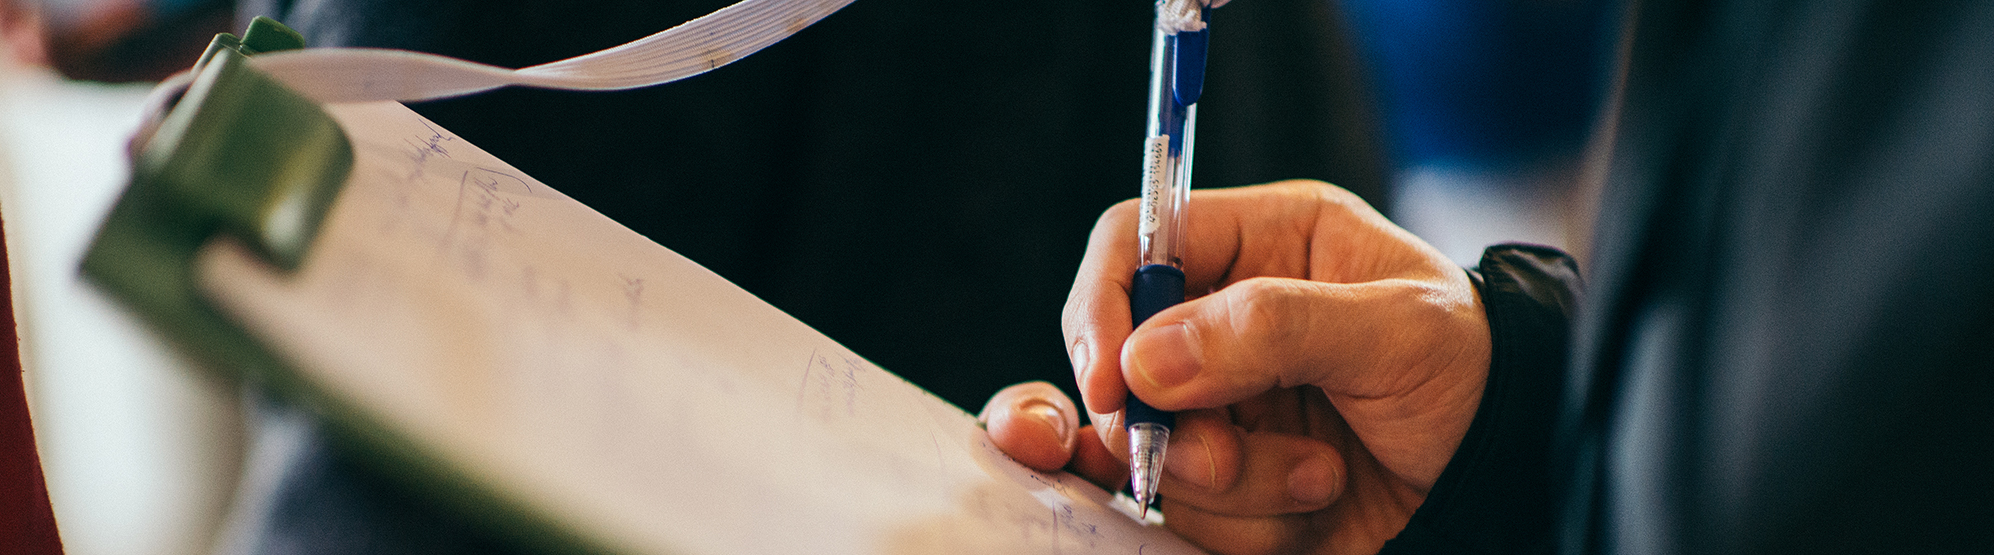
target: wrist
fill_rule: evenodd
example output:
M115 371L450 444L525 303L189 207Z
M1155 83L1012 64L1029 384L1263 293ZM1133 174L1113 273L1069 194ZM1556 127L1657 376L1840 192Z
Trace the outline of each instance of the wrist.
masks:
M1490 358L1486 383L1465 435L1426 499L1403 531L1383 551L1390 553L1534 551L1549 541L1553 509L1549 471L1551 437L1566 372L1567 325L1575 305L1579 283L1576 267L1567 255L1541 246L1500 245L1485 252L1476 281L1488 318Z

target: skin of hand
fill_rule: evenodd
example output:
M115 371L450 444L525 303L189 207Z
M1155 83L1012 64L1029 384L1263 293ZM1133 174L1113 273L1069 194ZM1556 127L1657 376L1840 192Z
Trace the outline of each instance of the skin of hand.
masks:
M1168 526L1193 543L1216 553L1373 553L1405 526L1464 437L1486 384L1492 350L1486 317L1474 284L1462 269L1346 191L1321 182L1291 181L1243 188L1194 191L1186 220L1184 260L1189 301L1156 314L1132 333L1127 291L1138 263L1134 201L1118 204L1097 222L1062 321L1068 348L1093 430L1078 428L1073 403L1049 384L1020 384L995 395L983 414L995 443L1018 460L1040 470L1069 469L1112 490L1127 480L1127 441L1118 418L1130 391L1159 408L1177 411L1161 492Z

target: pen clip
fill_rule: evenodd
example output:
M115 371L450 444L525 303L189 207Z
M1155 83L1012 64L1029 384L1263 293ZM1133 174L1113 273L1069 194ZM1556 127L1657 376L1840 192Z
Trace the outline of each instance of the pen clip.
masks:
M1171 35L1170 39L1176 43L1173 52L1174 79L1172 85L1172 95L1181 106L1189 106L1197 102L1202 93L1207 55L1210 26L1206 25L1198 31L1181 31ZM1200 20L1208 22L1210 7L1202 6L1198 8Z

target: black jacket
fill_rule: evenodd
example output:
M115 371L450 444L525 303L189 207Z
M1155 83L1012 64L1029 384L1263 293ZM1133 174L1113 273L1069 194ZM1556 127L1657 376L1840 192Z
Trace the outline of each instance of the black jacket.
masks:
M1994 467L1983 457L1994 448L1994 208L1994 3L1756 1L1644 2L1633 9L1588 296L1573 313L1577 279L1570 262L1538 249L1492 248L1481 266L1496 348L1489 391L1462 447L1406 530L1385 551L1393 553L1961 553L1994 551ZM1572 317L1569 351L1558 321Z

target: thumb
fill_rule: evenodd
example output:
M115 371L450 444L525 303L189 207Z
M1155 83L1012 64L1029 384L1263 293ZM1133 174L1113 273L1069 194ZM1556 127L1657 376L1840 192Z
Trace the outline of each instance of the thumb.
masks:
M1464 295L1443 284L1407 279L1391 279L1352 284L1336 284L1284 278L1253 278L1158 313L1133 332L1121 353L1126 382L1133 393L1151 405L1168 411L1226 406L1276 388L1316 385L1331 395L1373 398L1403 394L1433 377L1459 356L1474 356L1474 345L1481 344L1485 358L1487 338L1459 337L1461 330L1474 330L1483 316L1471 290Z

